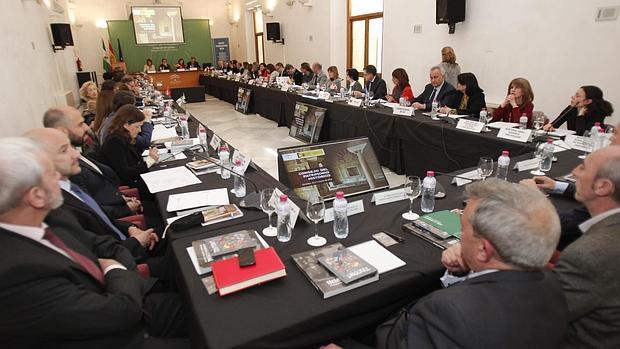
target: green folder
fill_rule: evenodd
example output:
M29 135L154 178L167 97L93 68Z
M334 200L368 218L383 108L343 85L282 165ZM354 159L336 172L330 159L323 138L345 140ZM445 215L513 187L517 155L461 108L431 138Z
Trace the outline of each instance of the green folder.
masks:
M461 233L460 214L449 210L443 210L421 216L420 220L433 226L447 233L460 239Z

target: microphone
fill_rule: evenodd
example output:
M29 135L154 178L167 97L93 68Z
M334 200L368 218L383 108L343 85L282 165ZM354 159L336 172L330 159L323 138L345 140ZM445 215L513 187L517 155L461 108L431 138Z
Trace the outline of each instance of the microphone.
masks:
M448 173L438 172L440 171L435 171L435 173L441 175L450 177L455 178L471 181L475 181L480 179L474 179L461 176L457 175L453 175Z
M194 145L189 147L174 153L171 153L169 157L167 157L164 159L160 159L159 163L161 163L166 162L171 160L175 160L176 155L183 153L188 150L193 151L192 147L193 148L197 146L198 145ZM165 153L161 155L168 154L169 153Z
M197 156L206 161L215 165L221 169L226 170L237 176L242 178L248 182L254 187L254 191L248 194L240 201L239 206L243 208L261 210L260 205L260 193L256 184L250 178L246 176L236 172L230 169L226 168L217 162L212 160L209 156L205 156L204 152L208 154L208 150L202 144L198 144L194 146L187 149L191 151L193 156ZM200 147L204 153L198 153L194 147Z

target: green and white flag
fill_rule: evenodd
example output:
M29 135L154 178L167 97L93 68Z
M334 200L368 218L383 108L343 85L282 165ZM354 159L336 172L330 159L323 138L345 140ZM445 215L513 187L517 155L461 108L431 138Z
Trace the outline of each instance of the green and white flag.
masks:
M110 72L111 70L111 66L108 54L104 40L102 37L102 41L103 59L103 67L105 72Z

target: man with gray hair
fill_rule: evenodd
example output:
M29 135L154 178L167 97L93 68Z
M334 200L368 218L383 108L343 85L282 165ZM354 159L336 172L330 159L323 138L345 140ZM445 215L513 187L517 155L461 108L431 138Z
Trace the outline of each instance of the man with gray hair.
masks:
M553 206L539 190L497 179L489 179L466 186L467 205L461 217L461 244L444 251L442 262L450 272L470 272L463 281L455 283L416 302L414 306L403 312L394 320L379 328L378 336L379 347L392 348L446 348L450 347L469 348L518 348L537 347L554 348L559 346L566 331L567 321L566 305L559 283L551 273L541 271L553 253L559 237L560 226L558 217Z
M413 99L413 108L420 109L427 111L431 110L432 104L433 102L437 102L439 107L443 106L447 93L455 89L449 82L445 81L445 72L441 66L433 66L430 70L430 83L425 86L424 92Z
M327 75L322 71L322 66L320 63L316 62L314 64L313 62L311 69L312 69L313 77L309 84L311 86L316 86L317 88L325 85L328 79Z

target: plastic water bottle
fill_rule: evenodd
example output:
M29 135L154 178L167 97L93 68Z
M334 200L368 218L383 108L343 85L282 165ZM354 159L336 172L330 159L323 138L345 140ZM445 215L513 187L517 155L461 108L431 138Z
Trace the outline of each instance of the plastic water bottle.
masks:
M406 106L406 99L404 97L400 97L399 100L399 106Z
M427 213L434 211L435 199L435 195L436 181L434 171L427 171L427 174L423 181L422 189L421 210Z
M200 123L197 129L197 133L199 140L200 144L205 147L205 150L208 147L207 142L207 135L206 128L201 124Z
M221 178L224 179L229 179L231 175L230 171L228 170L230 167L230 154L229 149L226 143L222 143L222 144L219 149L218 156L220 160L220 165L224 168L221 168Z
M276 208L277 218L277 237L278 241L283 242L287 242L291 240L292 234L292 228L290 222L290 208L287 195L281 195L278 203Z
M593 142L593 151L603 148L607 145L607 140L608 140L605 134L605 131L601 128L599 128L597 135Z
M366 88L364 91L364 106L368 106L369 104L369 96L368 91Z
M539 166L541 171L546 172L550 170L552 166L554 149L553 141L552 139L548 139L546 144L544 145L541 159L540 164Z
M181 115L180 117L179 115L179 122L181 129L181 135L182 139L186 140L190 138L189 128L188 124L188 120L186 116L185 115Z
M504 150L503 152L502 150L502 155L498 158L497 163L497 168L496 177L500 179L507 180L507 176L508 174L510 164L509 151Z
M522 129L527 129L527 127L528 119L525 113L523 113L519 120L519 128Z
M431 105L431 109L430 114L431 114L431 118L436 119L437 117L437 112L439 105L440 104L436 101L433 101Z
M334 213L333 230L335 237L339 239L343 239L347 237L349 233L349 229L347 211L347 201L344 197L344 192L340 191L336 193L336 199L334 200L333 207Z
M239 174L243 175L243 167L241 163L241 160L236 160L233 168L233 172L235 172L234 177L234 192L236 197L241 198L239 197L244 197L246 194L246 190L245 179L237 174Z
M340 97L345 98L346 96L346 89L345 87L341 87L340 92Z
M600 125L601 125L600 122L595 122L594 126L591 128L590 132L590 136L591 136L596 133L597 134L601 128Z
M479 121L480 123L484 123L486 126L487 120L487 116L488 114L486 108L482 108L479 114Z

